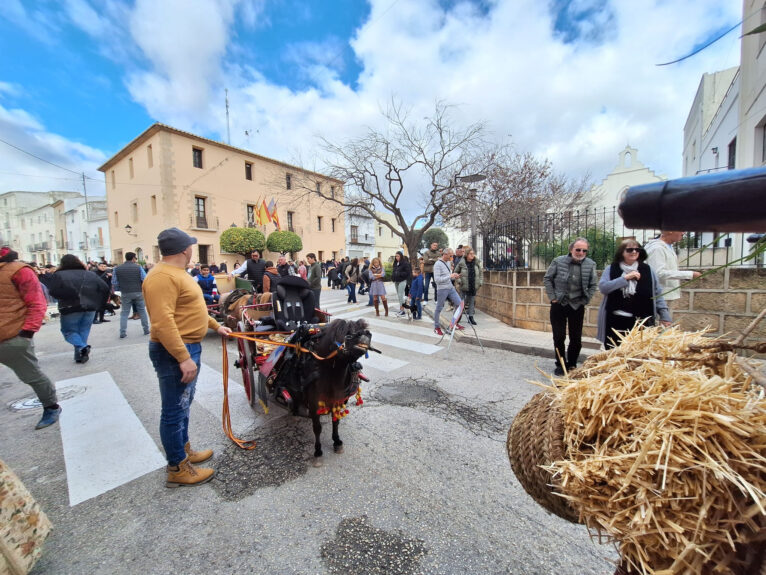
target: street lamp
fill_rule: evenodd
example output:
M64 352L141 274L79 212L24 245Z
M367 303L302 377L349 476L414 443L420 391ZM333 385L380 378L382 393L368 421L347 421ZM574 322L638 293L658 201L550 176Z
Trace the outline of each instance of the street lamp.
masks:
M474 250L478 250L476 242L477 237L476 230L476 196L477 190L475 187L469 189L471 196L471 212L470 216L471 238L471 246ZM455 176L456 181L463 183L474 184L485 180L488 176L479 173L462 176Z

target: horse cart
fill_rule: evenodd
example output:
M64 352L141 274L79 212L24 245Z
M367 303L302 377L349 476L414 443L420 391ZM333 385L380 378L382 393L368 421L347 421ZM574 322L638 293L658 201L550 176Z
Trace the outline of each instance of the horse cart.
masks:
M357 406L362 404L360 382L369 380L363 375L359 359L371 351L381 353L370 345L371 335L364 320L349 321L338 319L331 321L330 314L314 307L314 295L307 282L300 277L288 276L282 278L272 294L253 294L244 290L226 295L216 312L235 331L232 335L237 341L237 356L233 365L241 371L243 385L250 405L255 409L260 405L267 414L271 402L280 405L291 414L311 418L315 437L315 458L322 456L320 440L321 428L320 416L327 414L331 417L334 450L342 453L342 442L338 435L338 422L348 413L347 404L350 398L356 397Z

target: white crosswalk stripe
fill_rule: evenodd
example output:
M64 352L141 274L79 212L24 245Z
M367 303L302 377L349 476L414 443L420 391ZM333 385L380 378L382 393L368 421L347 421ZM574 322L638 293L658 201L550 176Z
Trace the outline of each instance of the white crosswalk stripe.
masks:
M68 483L70 506L74 506L166 465L166 460L108 372L100 372L57 382L56 387L60 394L69 386L84 388L83 392L61 401L63 415L59 421Z

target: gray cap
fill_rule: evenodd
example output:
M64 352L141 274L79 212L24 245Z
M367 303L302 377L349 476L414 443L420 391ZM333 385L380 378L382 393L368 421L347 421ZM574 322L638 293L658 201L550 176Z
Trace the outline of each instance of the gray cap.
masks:
M197 239L174 227L162 231L158 236L158 243L160 251L162 255L173 255L181 253L189 246L197 243Z

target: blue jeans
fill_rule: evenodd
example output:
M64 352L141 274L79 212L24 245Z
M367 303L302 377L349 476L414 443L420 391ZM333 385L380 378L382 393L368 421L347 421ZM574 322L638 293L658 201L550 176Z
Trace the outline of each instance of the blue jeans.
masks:
M94 311L83 311L60 315L60 329L66 341L74 346L76 352L88 345L87 342L96 312Z
M420 299L417 300L413 302L412 302L416 307L416 312L413 312L413 318L420 319L422 318L422 304Z
M437 294L436 305L434 313L434 327L440 327L440 314L444 306L445 301L448 299L452 302L455 307L459 306L461 300L455 288L451 285L448 287L443 287Z
M122 304L120 322L120 335L125 335L127 328L128 318L131 314L131 304L135 305L137 314L139 314L141 323L144 333L149 333L149 323L142 292L124 292L121 294Z
M176 466L186 458L184 446L189 441L188 430L190 407L194 397L197 378L199 373L201 353L201 343L184 344L198 368L197 375L192 382L185 384L180 381L182 376L178 361L158 342L149 342L149 355L158 377L161 399L160 436L169 466Z
M352 283L347 283L348 301L350 303L357 303L356 294L356 284Z
M214 294L209 294L203 293L203 298L204 298L207 305L211 305L215 303L219 302L220 298L219 294L212 295Z

